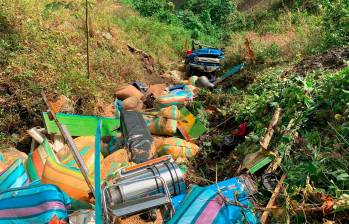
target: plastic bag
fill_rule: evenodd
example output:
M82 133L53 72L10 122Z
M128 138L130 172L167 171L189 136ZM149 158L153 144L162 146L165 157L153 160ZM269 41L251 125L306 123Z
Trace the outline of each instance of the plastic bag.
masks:
M170 93L165 95L160 96L157 100L157 102L160 106L161 107L167 107L173 105L181 105L188 101L194 100L193 99L193 95L194 95L192 91L188 86L184 85L180 85L178 86L172 87L172 91L170 88Z
M35 184L24 187L11 189L0 192L0 224L17 223L27 224L38 223L49 223L52 217L56 216L60 219L67 219L68 215L67 210L70 208L71 202L70 198L56 186L47 184Z
M22 159L18 159L0 173L0 191L6 190L12 188L16 188L25 186L29 184L29 178L25 170L25 168Z

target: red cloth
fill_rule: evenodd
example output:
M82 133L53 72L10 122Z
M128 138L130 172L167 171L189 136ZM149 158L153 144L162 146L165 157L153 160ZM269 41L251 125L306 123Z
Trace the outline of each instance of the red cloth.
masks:
M192 50L187 50L186 53L187 56L192 54Z
M59 219L55 214L50 221L49 224L66 224L68 223L64 221Z
M239 125L239 129L237 130L235 130L231 133L235 136L240 137L245 137L247 134L247 127L248 123L246 122L243 123Z

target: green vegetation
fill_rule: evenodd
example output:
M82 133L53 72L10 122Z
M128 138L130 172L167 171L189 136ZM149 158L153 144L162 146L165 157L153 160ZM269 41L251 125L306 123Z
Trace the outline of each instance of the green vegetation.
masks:
M213 92L203 91L193 106L198 111L204 111L209 105L214 105L220 110L214 116L200 112L200 116L209 124L217 120L221 121L230 118L226 125L225 131L212 129L211 137L203 142L204 151L199 159L198 169L201 177L214 180L217 166L219 178L223 178L235 171L247 154L257 151L260 147L259 142L265 133L276 107L282 107L282 117L269 148L273 150L282 161L279 173L286 172L288 176L286 181L288 194L282 194L281 199L284 203L284 209L293 215L288 219L293 223L303 223L310 219L312 223L322 222L321 218L293 212L291 206L300 206L306 203L315 203L309 197L307 190L311 186L312 192L320 192L331 195L336 198L347 193L349 186L349 149L349 95L348 89L349 67L335 71L327 71L321 67L291 69L306 57L320 54L332 47L341 47L348 43L349 34L348 23L349 1L309 1L304 5L297 2L290 5L273 5L270 10L241 14L243 24L239 31L232 32L226 48L227 66L243 61L242 54L246 37L250 40L257 64L250 63L244 72L235 77L228 88L217 89ZM231 154L222 156L221 152L217 151L225 135L244 121L248 121L250 133L240 145ZM310 60L314 63L325 64L328 56L321 56ZM211 161L214 157L214 162L203 165L202 161ZM335 65L337 60L326 62ZM277 221L283 223L287 221L282 219ZM261 201L269 199L261 198Z
M190 32L192 38L201 40L211 44L217 44L221 40L227 38L231 30L230 25L232 25L230 18L237 13L235 5L231 0L194 0L186 1L176 10L173 1L167 0L124 0L129 4L138 11L139 11L141 15L148 17L153 17L161 22L174 25L178 27L183 27Z
M22 1L2 0L0 5L0 101L2 106L0 110L0 123L1 139L17 141L15 134L10 138L13 133L20 133L23 129L40 124L40 111L42 111L42 102L40 98L40 91L44 90L50 94L63 94L73 99L76 103L78 112L86 114L96 114L96 104L103 107L113 101L113 94L116 87L125 82L136 80L150 82L157 80L160 72L165 69L167 64L177 61L182 51L185 39L191 35L183 28L142 17L128 7L112 0L104 1L90 1L90 17L91 71L91 78L88 79L86 69L86 44L83 1L75 0L48 0ZM131 44L153 56L155 65L155 73L149 74L139 55L129 52L126 44Z

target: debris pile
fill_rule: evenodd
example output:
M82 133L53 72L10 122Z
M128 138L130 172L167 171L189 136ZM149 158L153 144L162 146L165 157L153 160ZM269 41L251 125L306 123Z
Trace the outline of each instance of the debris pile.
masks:
M115 93L117 98L113 106L114 110L112 117L85 116L74 114L74 107L68 98L61 96L53 103L42 94L49 111L42 113L45 127L34 127L27 132L33 138L29 155L14 150L1 154L0 199L3 211L0 215L0 219L9 221L20 220L26 223L107 223L120 222L136 214L147 221L159 219L170 223L197 222L210 223L217 220L228 223L246 219L250 223L257 223L257 217L250 196L256 192L249 176L242 176L229 179L206 187L194 186L187 187L186 178L190 162L200 150L199 145L194 143L206 132L206 127L185 105L194 99L197 88L187 80L182 84L166 86L162 84L147 86L143 83L135 82L117 89ZM20 200L21 204L16 203ZM226 212L229 216L225 217Z
M135 217L147 221L170 223L267 223L270 213L277 209L277 201L287 174L283 173L279 179L274 173L279 167L282 159L275 150L269 148L269 144L282 116L281 108L277 108L257 151L246 156L236 171L222 181L218 181L216 172L216 181L208 183L204 186L193 185L189 177L193 169L191 162L200 154L203 138L208 136L207 129L201 120L193 114L188 104L194 100L199 88L211 89L243 68L245 64L241 63L228 70L224 75L217 79L210 74L199 76L192 75L186 80L176 79L176 85L157 84L148 86L137 81L123 86L115 91L116 102L103 109L108 110L107 116L86 116L74 114L74 104L67 98L61 95L53 103L43 92L43 99L49 111L41 113L45 127L32 127L27 133L33 138L29 155L12 149L0 154L0 222L80 224L81 223L122 223L133 222ZM190 72L217 70L220 66L220 60L225 57L221 51L210 48L187 51L187 65L196 69ZM295 211L321 211L327 214L334 209L348 209L348 198L344 196L337 201L323 194L313 192L310 184L307 192L323 204L319 207L313 208L298 207L290 202ZM229 151L243 141L248 132L248 122L243 122L220 142L220 150ZM259 177L261 184L272 196L264 208L255 201L255 196L259 191L253 177ZM213 107L209 109L214 112L217 108Z

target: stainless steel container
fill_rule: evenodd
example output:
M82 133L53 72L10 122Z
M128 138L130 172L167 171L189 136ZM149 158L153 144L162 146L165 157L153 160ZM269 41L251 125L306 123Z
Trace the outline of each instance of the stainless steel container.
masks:
M148 161L145 163L136 165L135 167L129 169L125 169L120 172L121 178L117 181L116 185L110 186L105 193L106 193L106 202L112 207L122 203L128 202L132 200L144 198L161 193L166 193L163 184L166 183L170 194L173 196L185 193L186 188L183 179L183 175L177 164L173 160L171 156L166 156L154 160ZM164 180L162 183L160 179ZM154 178L159 177L161 178Z

